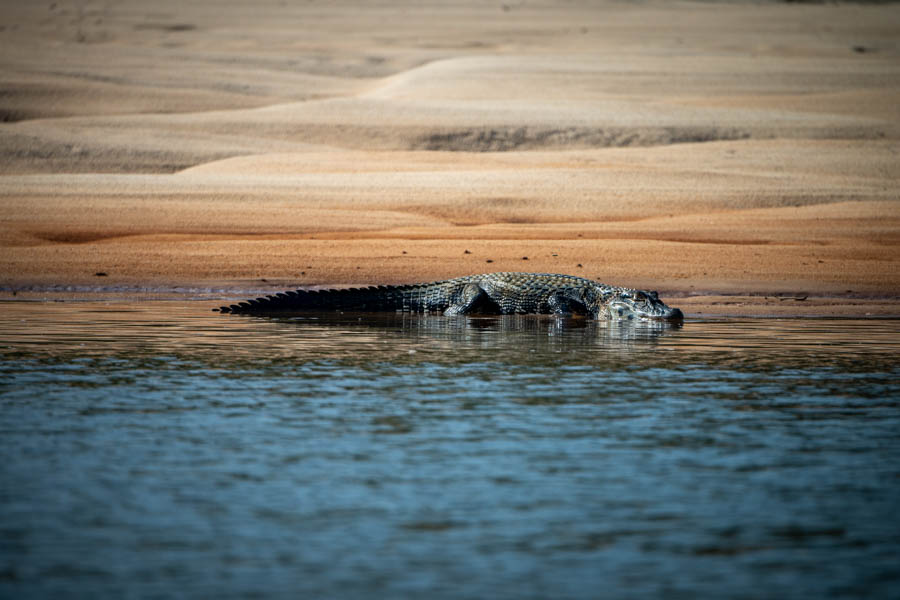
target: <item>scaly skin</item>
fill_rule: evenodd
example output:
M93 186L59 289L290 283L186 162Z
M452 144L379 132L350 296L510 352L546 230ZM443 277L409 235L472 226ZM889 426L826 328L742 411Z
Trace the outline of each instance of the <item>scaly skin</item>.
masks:
M482 314L529 314L582 315L597 319L623 320L644 319L682 321L683 315L679 309L669 307L658 299L657 293L611 286L576 276L551 274L501 272L468 276L429 283L334 290L286 292L215 309L225 313L265 315L334 310L349 311L381 311L440 312L447 315Z

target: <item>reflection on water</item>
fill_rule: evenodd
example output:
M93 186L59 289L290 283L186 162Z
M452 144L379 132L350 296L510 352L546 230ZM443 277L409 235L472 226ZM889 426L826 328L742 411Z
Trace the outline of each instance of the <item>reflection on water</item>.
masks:
M552 365L573 364L645 367L691 363L759 367L817 367L832 366L888 369L895 366L900 326L896 320L755 319L694 321L682 326L665 323L622 323L525 315L457 318L397 313L324 313L291 318L246 317L207 312L196 303L161 302L146 304L46 304L6 302L0 320L0 352L8 356L75 357L168 357L234 367L317 361L337 361L368 364L374 361L430 362L449 364L493 361Z
M292 320L223 316L195 303L162 302L145 304L0 304L0 597L115 596L555 598L622 597L887 597L897 589L900 531L895 502L900 495L900 322L887 320L724 320L643 326L538 317L451 318L408 315L313 315Z

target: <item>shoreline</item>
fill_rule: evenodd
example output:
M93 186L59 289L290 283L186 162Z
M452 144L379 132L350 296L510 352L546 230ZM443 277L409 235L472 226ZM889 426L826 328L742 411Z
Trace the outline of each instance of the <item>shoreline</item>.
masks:
M797 319L900 319L900 296L827 295L805 294L799 296L747 292L739 293L700 293L671 291L661 293L661 297L668 305L682 309L688 321L712 318ZM209 310L225 304L292 289L300 289L295 286L262 288L249 286L193 287L179 286L167 287L151 286L121 290L103 289L61 285L41 290L20 290L0 289L0 303L33 303L37 304L74 303L137 304L148 302L183 302L209 305ZM320 289L357 287L350 285L320 286L303 286L304 289Z

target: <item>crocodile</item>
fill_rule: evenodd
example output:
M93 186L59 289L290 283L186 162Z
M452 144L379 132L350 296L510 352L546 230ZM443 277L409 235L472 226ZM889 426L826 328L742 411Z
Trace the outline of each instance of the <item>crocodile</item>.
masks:
M284 292L213 309L220 312L259 315L291 314L308 311L377 311L440 312L446 315L493 314L549 314L561 316L580 315L595 319L614 320L657 320L679 322L683 320L683 312L660 301L657 293L607 285L585 278L561 274L502 272L467 276L429 283L313 291L301 290Z

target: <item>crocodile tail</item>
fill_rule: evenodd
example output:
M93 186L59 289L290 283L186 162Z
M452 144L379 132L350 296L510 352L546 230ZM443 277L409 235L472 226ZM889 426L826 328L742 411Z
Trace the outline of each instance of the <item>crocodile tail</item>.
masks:
M333 310L356 311L390 311L404 309L404 288L393 286L371 286L365 288L331 289L315 291L300 290L284 292L213 309L223 313L256 314L272 314L308 311L329 311Z

